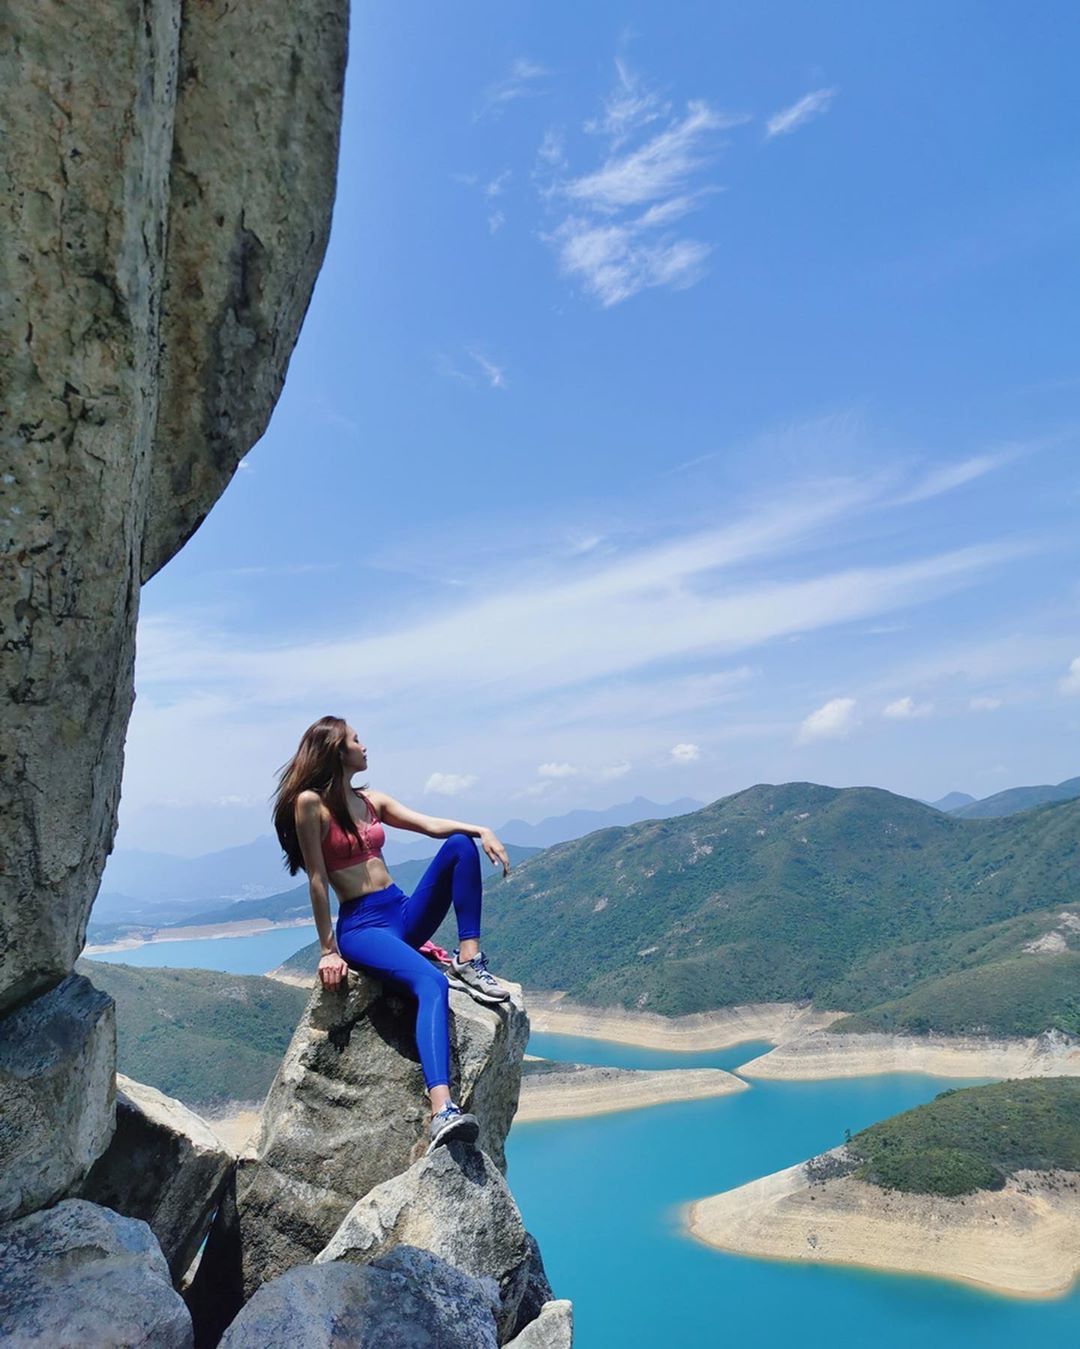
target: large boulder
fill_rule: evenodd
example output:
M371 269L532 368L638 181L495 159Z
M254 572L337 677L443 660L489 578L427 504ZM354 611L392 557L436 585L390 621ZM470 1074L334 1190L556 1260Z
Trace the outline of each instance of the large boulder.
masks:
M115 1070L115 1009L112 1000L81 975L71 975L50 991L33 999L0 1020L0 1222L31 1212L68 1193L85 1175L109 1143L114 1124L113 1081Z
M174 1284L179 1281L192 1262L209 1228L226 1176L235 1160L205 1121L182 1104L151 1087L117 1073L116 1129L111 1142L79 1188L79 1196L129 1217L141 1219L150 1226L166 1258Z
M538 1242L531 1233L526 1233L526 1241L528 1250L525 1285L519 1305L516 1321L513 1330L515 1337L528 1324L537 1318L546 1304L553 1299L554 1295L545 1270Z
M264 1105L259 1140L239 1158L231 1185L227 1186L188 1297L198 1329L226 1320L264 1283L297 1263L310 1263L324 1248L356 1201L418 1160L427 1148L429 1112L415 1042L415 1001L385 991L372 977L352 972L346 990L314 989ZM516 1107L528 1021L519 992L498 1007L482 1006L460 991L450 990L451 1079L457 1101L480 1118L479 1145L501 1171L505 1169L504 1144Z
M573 1323L572 1302L565 1300L552 1300L543 1305L537 1318L532 1321L507 1345L507 1349L572 1349L573 1337Z
M277 397L326 243L333 197L347 28L348 0L37 0L7 7L0 53L0 382L6 402L0 457L0 626L4 648L0 730L0 831L6 862L0 881L0 1014L58 982L73 966L115 830L124 738L133 700L132 671L140 584L170 558L201 521L263 429Z
M369 1264L400 1244L428 1250L469 1275L494 1277L499 1289L498 1337L501 1344L511 1337L530 1272L531 1252L518 1209L500 1172L483 1152L463 1143L442 1146L398 1176L379 1185L353 1207L315 1262L340 1261Z
M0 1342L23 1349L109 1349L153 1345L155 1349L189 1349L193 1342L191 1319L183 1302L171 1285L166 1261L148 1225L79 1199L71 1199L0 1227Z
M401 1248L373 1264L360 1267L345 1263L297 1266L262 1286L235 1319L220 1342L221 1349L265 1349L269 1346L302 1346L306 1349L443 1349L496 1349L493 1287L468 1276L425 1251Z

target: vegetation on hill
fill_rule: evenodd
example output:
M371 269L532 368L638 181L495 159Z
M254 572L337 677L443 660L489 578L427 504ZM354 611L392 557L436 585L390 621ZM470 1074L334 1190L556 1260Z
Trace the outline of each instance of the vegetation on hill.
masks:
M118 1070L153 1087L204 1113L235 1102L257 1102L263 1100L289 1043L307 999L307 991L258 976L244 976L193 969L158 969L82 960L75 967L116 1002Z
M494 971L538 989L560 988L582 1003L643 1008L674 1015L751 1002L812 1001L821 1007L864 1011L900 1001L925 986L926 997L909 1008L881 1010L898 1028L955 1031L960 1025L1005 1035L1075 1027L1075 1002L1068 997L1069 961L1049 962L1023 948L1052 936L1061 951L1080 951L1080 859L1074 842L1080 829L1080 801L1053 805L1005 820L962 821L914 801L875 789L838 790L807 784L752 788L686 816L609 829L546 850L485 885L484 942ZM1009 968L931 990L931 981L1004 962ZM317 962L317 945L285 962L293 972L312 972ZM442 945L456 944L451 918L435 937Z
M1080 1171L1080 1078L1062 1077L1011 1081L944 1092L928 1103L868 1127L850 1138L846 1152L859 1163L856 1175L884 1188L949 1196L963 1195L979 1189L1000 1189L1009 1176L1021 1170L1054 1171Z
M967 803L951 811L956 817L971 819L997 818L1025 811L1041 805L1080 798L1080 776L1055 785L1041 785L1008 789L989 797Z
M947 974L918 986L908 995L841 1020L830 1027L831 1031L924 1034L931 1032L961 1035L994 1035L1028 1038L1051 1028L1080 1038L1080 950L1047 954L1029 954Z

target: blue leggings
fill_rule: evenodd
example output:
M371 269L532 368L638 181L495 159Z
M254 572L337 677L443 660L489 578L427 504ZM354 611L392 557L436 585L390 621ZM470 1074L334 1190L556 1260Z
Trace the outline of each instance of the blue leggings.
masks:
M340 905L336 931L339 952L349 964L363 967L388 984L417 997L416 1039L426 1088L449 1084L448 983L445 975L416 949L431 938L453 904L460 940L480 938L482 882L478 852L469 835L456 832L445 841L424 874L410 899L395 884Z

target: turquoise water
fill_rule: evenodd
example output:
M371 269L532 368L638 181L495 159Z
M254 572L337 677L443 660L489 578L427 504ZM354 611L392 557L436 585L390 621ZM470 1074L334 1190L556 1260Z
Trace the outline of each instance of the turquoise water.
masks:
M941 1281L840 1267L752 1260L719 1253L687 1238L681 1231L680 1205L793 1164L843 1140L843 1134L925 1101L950 1086L974 1085L915 1075L886 1075L829 1082L753 1083L750 1090L723 1098L677 1103L592 1118L517 1124L507 1141L508 1177L527 1226L538 1238L555 1293L574 1299L577 1349L713 1349L839 1349L865 1344L881 1349L956 1349L970 1345L979 1349L1057 1349L1080 1344L1080 1291L1052 1302L1024 1302ZM197 967L240 973L263 973L314 939L314 928L296 928L238 938L159 943L98 958L143 966ZM530 1038L529 1053L574 1061L653 1069L710 1066L732 1069L768 1048L758 1041L707 1053L674 1053L580 1038L537 1033Z
M241 937L153 942L140 947L88 956L87 959L144 967L197 968L239 974L264 974L317 938L315 925L274 930Z
M917 1338L921 1349L976 1345L983 1349L1014 1349L1018 1343L1055 1349L1080 1342L1080 1291L1054 1302L1017 1301L943 1281L833 1266L761 1261L727 1255L693 1242L681 1232L680 1205L785 1167L843 1141L844 1133L926 1101L951 1086L974 1085L917 1075L887 1075L829 1082L753 1083L751 1090L729 1097L671 1104L593 1118L516 1124L507 1142L508 1178L527 1225L539 1240L552 1287L575 1304L575 1342L582 1349L629 1349L647 1345L734 1346L762 1349L808 1349L867 1344L877 1349L908 1349ZM547 1034L532 1037L529 1052L570 1059L588 1045L589 1061L640 1067L684 1067L707 1057L713 1066L732 1066L760 1052L757 1045L740 1046L713 1056L670 1054Z

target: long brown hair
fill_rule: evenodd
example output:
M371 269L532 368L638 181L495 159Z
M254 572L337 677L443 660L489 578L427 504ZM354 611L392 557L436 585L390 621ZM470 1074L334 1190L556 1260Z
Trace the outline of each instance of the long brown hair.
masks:
M298 796L305 790L316 790L341 829L360 841L359 829L347 803L346 776L341 756L346 743L347 723L342 717L324 716L305 730L296 753L279 771L278 785L273 797L273 824L285 856L285 864L291 876L306 867L296 831L295 809Z

